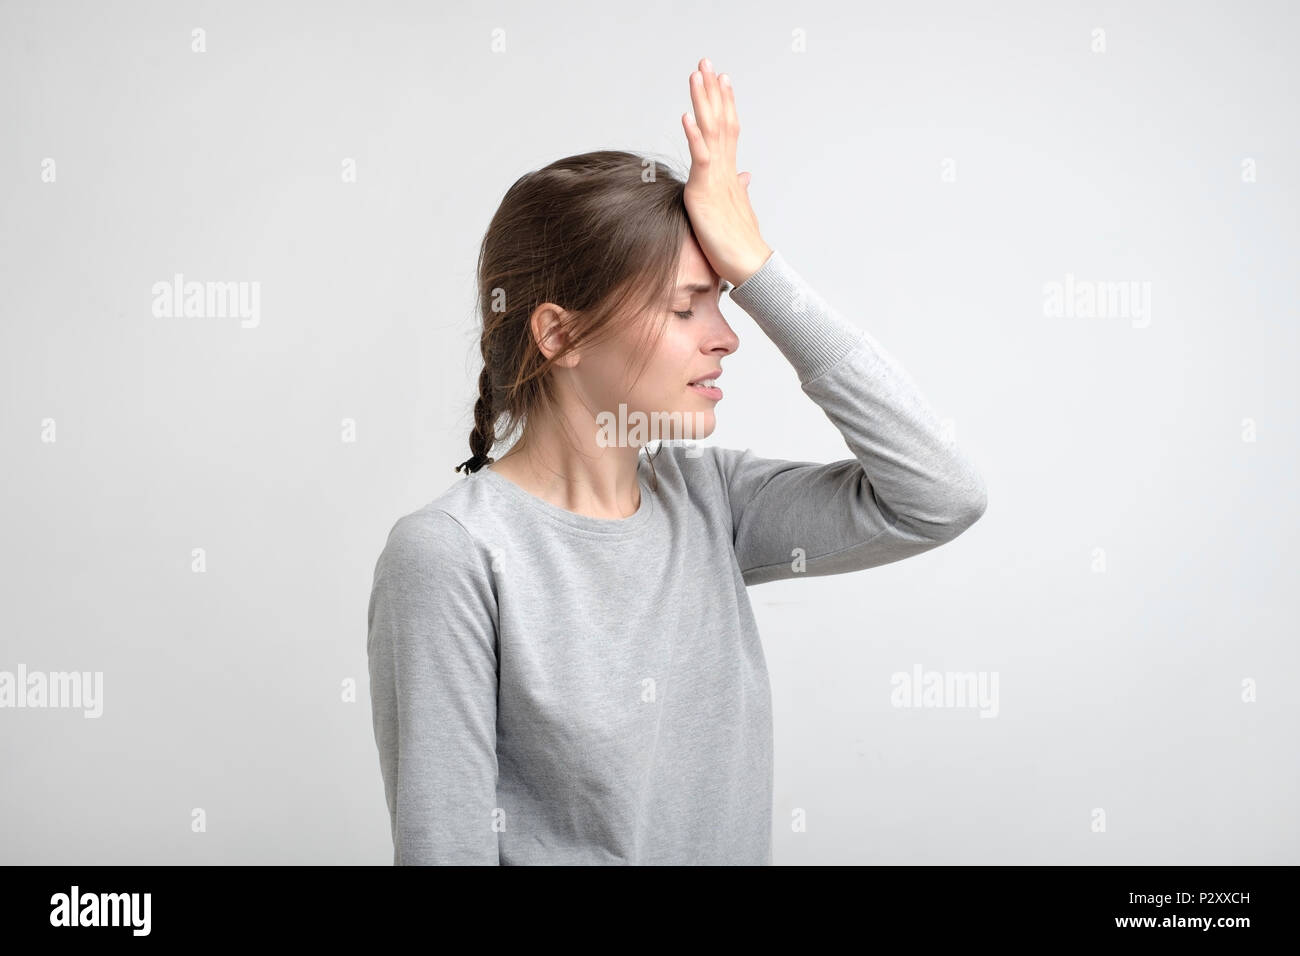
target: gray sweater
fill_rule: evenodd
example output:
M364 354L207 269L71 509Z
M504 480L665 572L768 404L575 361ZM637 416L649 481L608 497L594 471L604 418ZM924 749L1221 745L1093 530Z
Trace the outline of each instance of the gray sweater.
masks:
M747 587L779 579L860 571L918 554L955 538L982 515L987 497L981 475L943 432L933 411L898 362L818 296L777 250L758 272L729 292L795 368L803 391L840 431L853 457L829 463L790 461L691 442L662 442L655 460L659 491L652 491L645 449L640 455L641 508L627 519L597 519L556 507L487 468L463 478L429 504L396 520L377 562L368 614L368 653L374 729L398 864L771 864L773 816L773 741L769 679Z

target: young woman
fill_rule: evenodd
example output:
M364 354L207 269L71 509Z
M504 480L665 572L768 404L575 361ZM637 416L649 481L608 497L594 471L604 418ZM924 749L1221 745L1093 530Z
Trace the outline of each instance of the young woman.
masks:
M508 190L485 235L478 260L483 367L465 478L428 505L396 520L375 568L367 641L375 734L392 826L395 864L770 864L773 782L770 683L746 587L778 579L852 572L907 558L954 539L984 513L983 478L950 441L913 381L872 336L840 316L762 236L734 157L739 127L731 84L704 60L689 79L695 119L682 116L692 163L685 181L629 152L601 151L568 157L522 177ZM713 431L722 363L740 344L717 306L726 290L791 363L803 390L839 429L854 457L830 463L797 462L695 444ZM683 426L651 455L607 423L676 413ZM498 462L492 456L501 417L523 433Z

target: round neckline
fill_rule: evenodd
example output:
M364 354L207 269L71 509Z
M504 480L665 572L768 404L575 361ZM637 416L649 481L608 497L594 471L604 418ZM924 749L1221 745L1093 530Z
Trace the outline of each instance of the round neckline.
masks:
M637 478L640 489L640 503L636 512L626 518L616 519L604 519L576 513L553 504L533 494L511 480L485 466L470 474L471 479L483 479L490 485L499 489L515 502L548 519L568 528L587 533L605 535L620 535L632 533L644 527L655 507L655 497L641 477L642 454L638 460Z

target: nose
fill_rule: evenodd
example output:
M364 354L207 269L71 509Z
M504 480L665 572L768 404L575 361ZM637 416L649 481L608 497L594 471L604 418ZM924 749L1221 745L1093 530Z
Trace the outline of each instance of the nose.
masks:
M711 325L702 350L720 357L732 354L739 348L739 339L718 309L715 323Z

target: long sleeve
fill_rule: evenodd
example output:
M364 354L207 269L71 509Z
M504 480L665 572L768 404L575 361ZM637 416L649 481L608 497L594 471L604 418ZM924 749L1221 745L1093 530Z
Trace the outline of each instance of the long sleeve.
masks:
M869 333L848 323L775 250L762 267L729 293L794 366L803 391L819 405L844 438L854 458L825 463L759 458L747 450L708 448L724 482L732 510L735 550L746 585L786 578L834 574L876 567L920 553L956 538L985 512L987 497L983 477L955 445L945 438L940 422L911 378Z
M367 645L374 730L392 826L395 865L435 864L498 865L496 736L498 670L494 591L484 562L464 528L448 513L427 508L397 520L376 565L369 608Z

